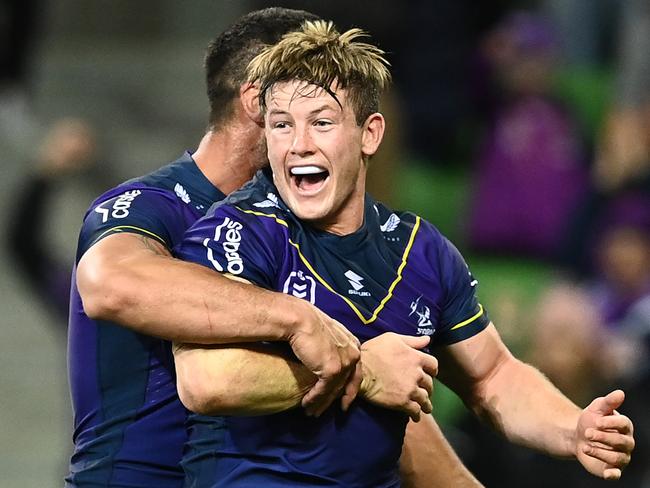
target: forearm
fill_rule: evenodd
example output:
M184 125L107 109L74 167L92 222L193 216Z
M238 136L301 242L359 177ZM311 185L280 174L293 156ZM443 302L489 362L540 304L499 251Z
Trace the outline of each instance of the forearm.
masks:
M303 396L316 383L316 377L304 366L258 344L249 345L213 346L180 345L174 347L178 389L181 400L189 410L206 415L263 415L275 413L299 406Z
M439 378L451 387L477 415L491 424L511 441L560 457L573 457L576 453L576 430L580 409L557 390L539 371L515 358L502 342L494 326L490 324L487 328L470 338L440 349L438 353L441 366Z
M80 261L77 274L77 281L86 312L93 318L113 321L145 334L179 342L196 343L225 343L236 342L286 340L300 321L300 315L308 304L292 297L233 281L205 267L172 258L163 246L153 241L134 234L109 236L93 246Z
M403 488L445 488L449 487L462 488L478 488L482 486L463 464L445 438L442 432L431 415L423 415L419 422L408 422L402 454L400 461L400 472Z
M581 410L567 398L536 369L511 356L499 366L497 370L484 386L481 393L470 405L479 416L486 420L513 442L536 449L557 457L575 457L576 435L576 427Z

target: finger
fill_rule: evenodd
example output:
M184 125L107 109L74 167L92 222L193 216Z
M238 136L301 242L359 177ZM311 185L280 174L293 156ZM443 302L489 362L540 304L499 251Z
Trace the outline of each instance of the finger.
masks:
M608 468L604 470L603 474L603 478L606 480L617 480L621 478L622 472L620 469L616 468Z
M426 413L432 413L432 406L430 398L428 392L422 388L418 388L411 396L411 400L416 401L422 411Z
M412 402L408 402L404 409L405 411L414 422L419 422L421 414L421 408L419 404L414 401L410 401Z
M611 432L601 431L594 429L588 429L586 433L587 439L593 443L599 443L605 446L607 446L617 451L630 452L634 449L635 442L632 436L623 434L616 432Z
M423 358L422 367L424 371L432 377L436 377L438 373L438 362L436 358L430 355L422 353L424 357Z
M323 410L328 407L337 396L339 389L334 381L320 378L312 388L306 393L301 402L301 404L306 410L308 415L312 415L319 410Z
M593 400L587 409L603 415L609 415L613 413L615 409L619 408L622 404L625 398L625 393L621 390L615 390L604 397L600 397Z
M331 406L338 396L336 393L332 393L322 398L323 399L312 403L305 411L308 416L319 417L326 410Z
M362 380L362 370L361 365L357 363L354 373L353 373L345 386L344 393L341 399L341 406L343 411L347 411L349 407L356 397L358 393Z
M584 453L589 456L599 460L611 466L611 467L620 468L626 467L631 458L629 454L596 447L588 444L587 444L582 448Z
M421 349L425 347L429 344L430 340L430 336L412 336L408 335L396 334L405 343L409 346L416 349Z
M430 375L426 374L422 374L422 376L418 382L418 386L426 390L428 394L428 396L431 396L433 392L434 384L433 379Z
M621 415L610 415L599 418L596 423L599 430L613 430L618 432L622 434L633 434L633 425L631 421L627 416Z

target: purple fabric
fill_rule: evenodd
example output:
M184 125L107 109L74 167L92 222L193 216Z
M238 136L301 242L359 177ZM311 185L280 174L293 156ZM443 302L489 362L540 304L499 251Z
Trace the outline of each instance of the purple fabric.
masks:
M579 138L569 117L551 101L540 97L527 97L514 102L499 112L479 155L474 196L470 218L469 236L471 245L478 250L488 251L511 252L538 257L548 257L555 253L570 216L587 187L587 174L583 167Z

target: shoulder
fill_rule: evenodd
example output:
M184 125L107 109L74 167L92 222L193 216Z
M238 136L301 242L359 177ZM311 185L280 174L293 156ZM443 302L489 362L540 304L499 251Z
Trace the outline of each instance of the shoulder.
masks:
M410 243L412 245L416 242L420 245L424 243L438 245L444 241L444 236L440 233L436 227L418 215L412 212L392 209L379 202L372 202L372 206L377 218L377 226L385 241L392 242Z
M220 202L215 203L205 216L213 218L226 215L240 220L252 226L265 228L270 230L277 228L289 228L291 213L281 200L276 189L268 175L260 171L252 180Z

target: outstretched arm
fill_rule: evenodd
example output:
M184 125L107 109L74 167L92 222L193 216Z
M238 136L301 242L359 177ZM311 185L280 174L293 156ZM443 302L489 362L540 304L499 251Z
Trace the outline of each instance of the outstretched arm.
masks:
M440 362L444 366L440 374L441 379L452 387L475 413L485 419L512 441L560 457L576 457L591 474L610 479L619 479L622 469L630 462L630 454L634 446L631 421L614 410L623 402L623 392L614 392L606 397L596 399L590 406L583 410L576 406L552 385L538 370L516 359L502 342L494 326L490 324L485 330L470 338L437 351Z
M483 486L469 471L464 465L445 438L439 427L431 415L424 415L419 422L408 422L400 463L400 472L403 488L479 488Z

